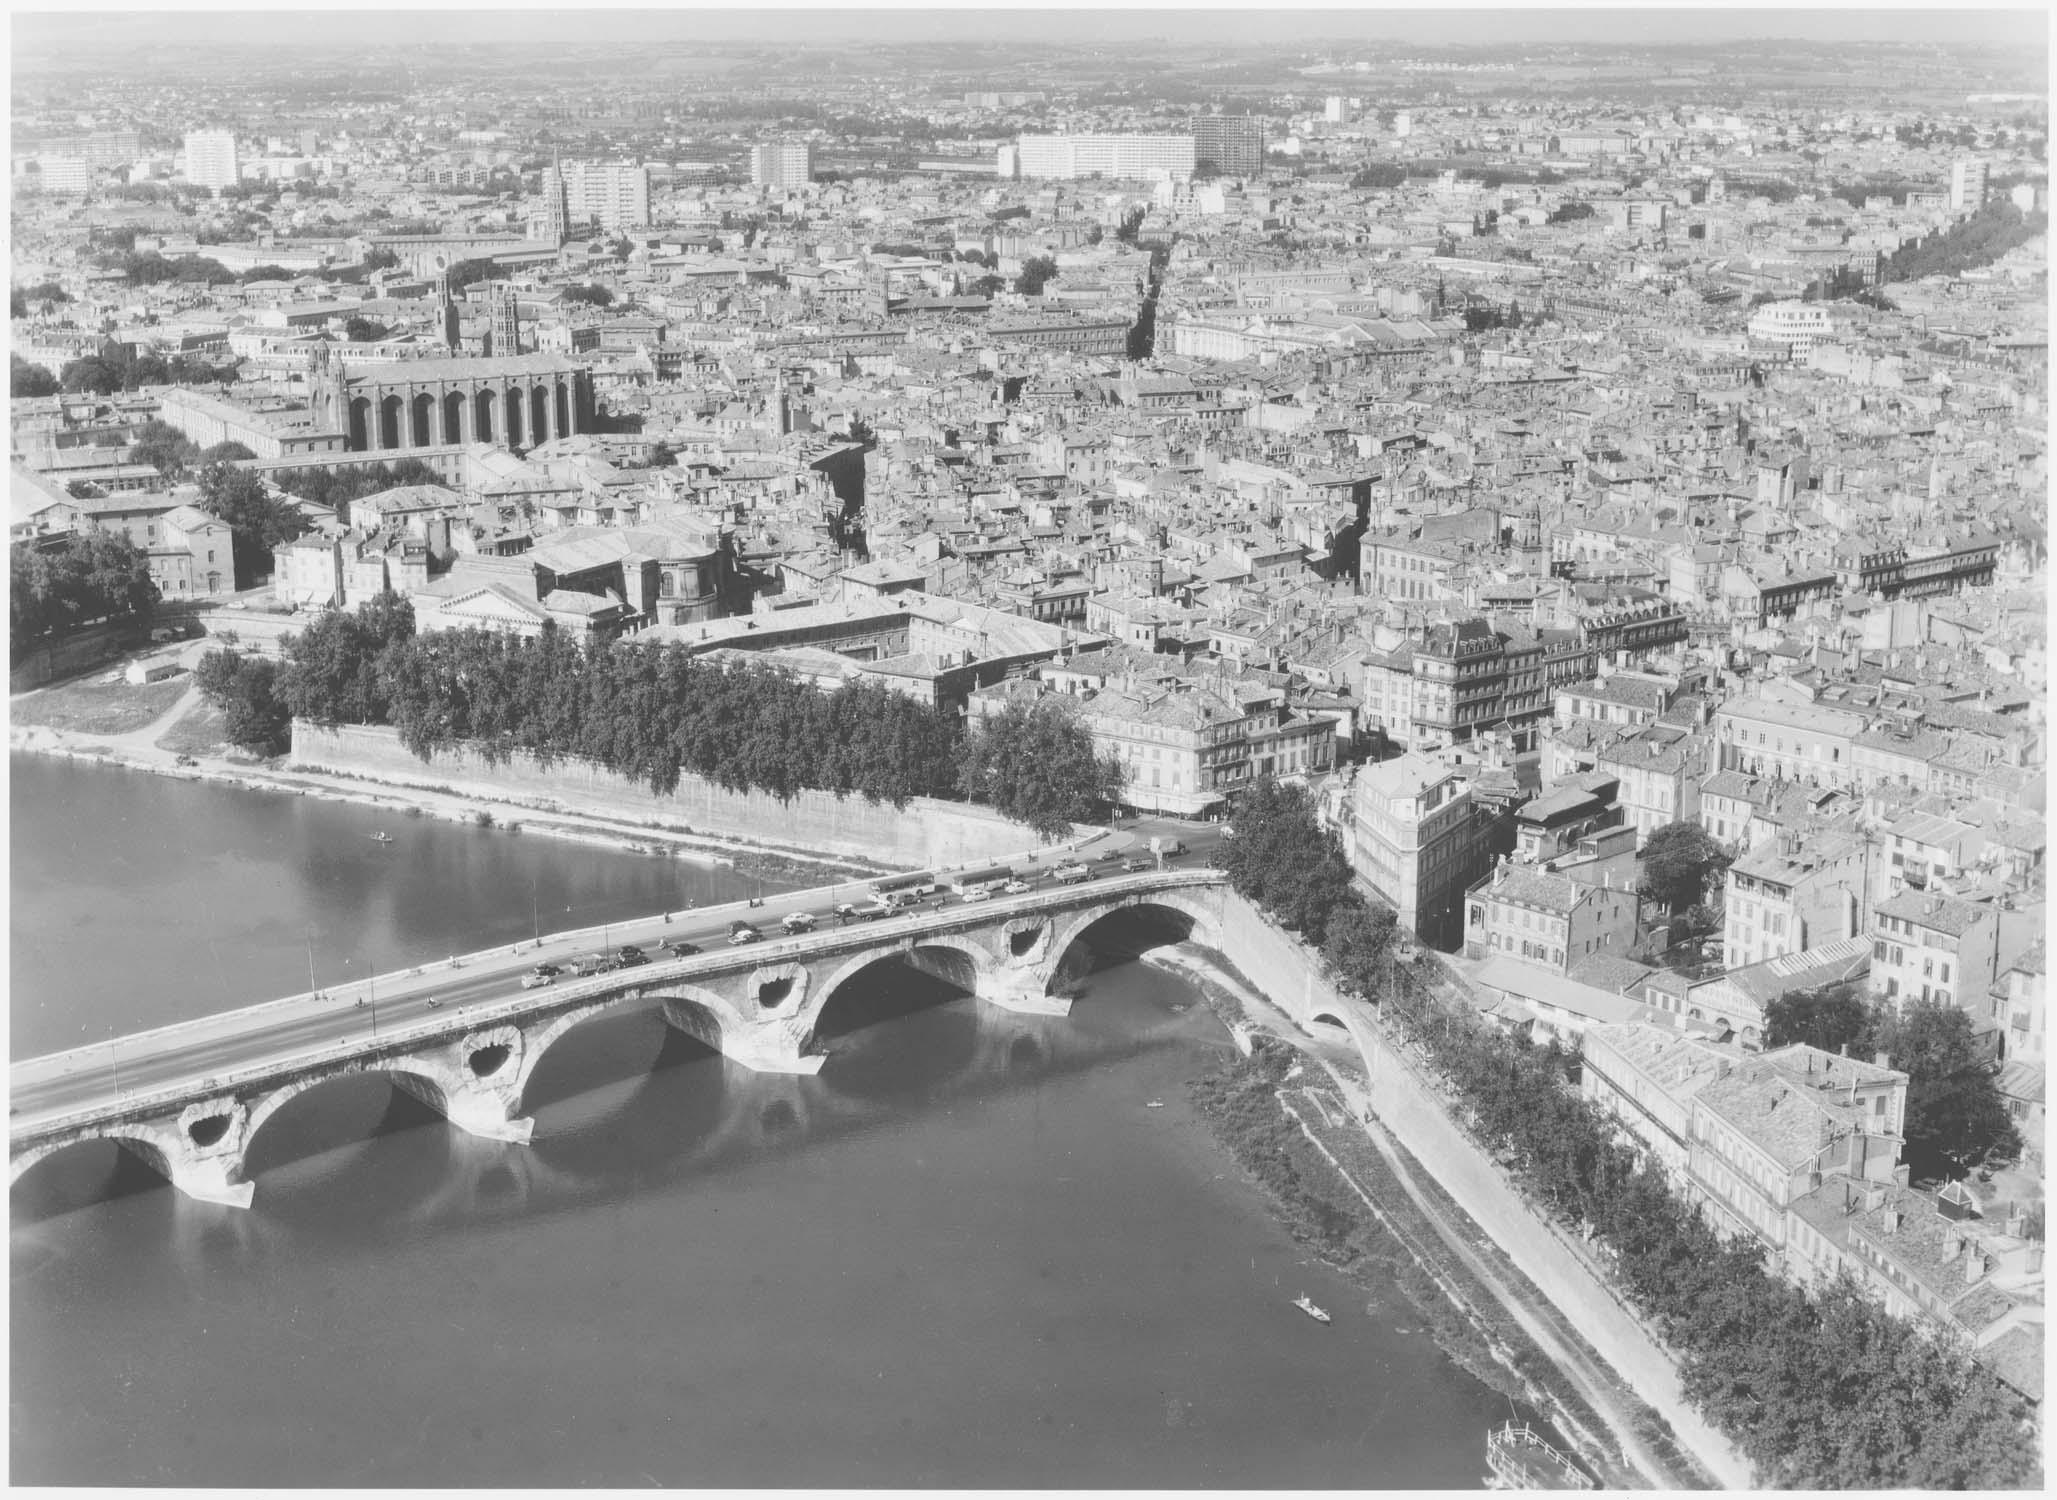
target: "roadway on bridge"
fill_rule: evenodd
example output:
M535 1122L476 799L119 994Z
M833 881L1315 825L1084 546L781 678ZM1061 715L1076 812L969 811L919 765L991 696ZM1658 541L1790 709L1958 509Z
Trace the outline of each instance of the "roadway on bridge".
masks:
M791 912L806 911L830 925L836 903L868 901L868 882L853 881L765 897L757 908L743 902L616 923L470 956L329 989L319 995L290 997L21 1062L10 1068L10 1126L16 1129L117 1103L127 1098L390 1032L398 1034L433 1021L439 1025L508 996L538 961L566 965L582 955L633 943L662 962L665 941L689 942L709 952L727 948L731 921L744 917L762 930L767 941L784 936L778 925ZM1158 825L1148 820L1091 843L1081 854L1098 872L1109 866L1095 857L1106 851L1141 852ZM1218 837L1178 828L1192 850L1175 864L1199 867ZM1048 852L1008 861L1025 874L1052 869L1061 858Z

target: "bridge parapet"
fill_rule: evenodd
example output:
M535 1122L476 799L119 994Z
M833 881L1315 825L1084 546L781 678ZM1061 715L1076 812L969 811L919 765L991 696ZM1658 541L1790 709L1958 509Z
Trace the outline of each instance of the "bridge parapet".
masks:
M112 1139L166 1175L182 1192L211 1201L247 1206L254 1190L242 1173L249 1141L270 1117L299 1094L343 1075L379 1071L470 1134L524 1143L534 1126L519 1113L523 1092L539 1061L562 1034L585 1019L624 1005L656 1001L666 1022L759 1072L812 1073L824 1064L816 1032L824 1010L845 983L880 960L894 956L965 986L985 1002L1013 1010L1063 1015L1071 1002L1049 992L1078 936L1095 922L1126 907L1149 903L1181 912L1204 939L1219 943L1222 877L1214 871L1157 871L908 914L648 964L408 1017L372 1036L356 1033L233 1068L215 1068L144 1091L92 1098L74 1110L15 1123L10 1128L10 1180L55 1151L90 1139ZM239 1012L273 1025L274 1004Z

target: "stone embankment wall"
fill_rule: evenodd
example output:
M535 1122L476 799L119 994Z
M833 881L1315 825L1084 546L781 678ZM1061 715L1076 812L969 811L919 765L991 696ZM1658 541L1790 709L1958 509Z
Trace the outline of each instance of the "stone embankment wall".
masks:
M828 852L880 864L913 868L1005 859L1039 846L1032 831L982 807L919 798L903 809L819 791L802 791L788 803L761 792L730 792L696 777L682 777L675 793L663 796L585 760L559 759L545 769L524 753L493 766L470 748L442 752L426 763L411 753L391 728L364 726L323 727L295 721L291 761L296 766L402 785L448 788L462 795L598 817L641 822L696 834Z
M1304 945L1272 925L1254 905L1232 889L1223 889L1222 952L1270 999L1303 1025L1318 1013L1354 1019L1351 1029L1365 1055L1372 1111L1396 1140L1429 1171L1444 1191L1518 1264L1524 1273L1631 1387L1665 1415L1679 1441L1726 1488L1752 1488L1751 1470L1728 1442L1685 1401L1675 1362L1605 1281L1575 1253L1560 1229L1531 1209L1499 1169L1451 1117L1448 1108L1391 1043L1369 1007L1339 993Z

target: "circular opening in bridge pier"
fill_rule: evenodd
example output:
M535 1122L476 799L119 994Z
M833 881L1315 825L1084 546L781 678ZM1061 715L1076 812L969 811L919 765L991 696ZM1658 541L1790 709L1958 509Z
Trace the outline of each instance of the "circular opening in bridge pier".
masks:
M480 1078L490 1077L501 1069L509 1059L511 1049L505 1044L492 1044L472 1052L467 1061L473 1075Z
M231 1122L230 1116L225 1114L210 1116L192 1121L187 1127L188 1138L197 1146L208 1147L220 1142L228 1132Z
M1042 936L1043 929L1040 925L1010 933L1008 940L1011 954L1016 958L1028 955Z
M766 981L758 987L757 995L758 1003L762 1008L769 1009L775 1008L786 1000L792 991L793 983L792 975Z

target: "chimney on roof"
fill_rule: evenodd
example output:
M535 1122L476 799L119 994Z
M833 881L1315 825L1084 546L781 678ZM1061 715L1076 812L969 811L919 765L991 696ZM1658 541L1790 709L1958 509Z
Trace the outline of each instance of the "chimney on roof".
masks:
M1875 1065L1881 1068L1888 1068L1891 1066L1888 1053L1884 1051L1877 1051L1874 1058Z
M1895 1207L1886 1210L1883 1221L1884 1231L1889 1234L1896 1234L1901 1227L1902 1215L1899 1209Z

